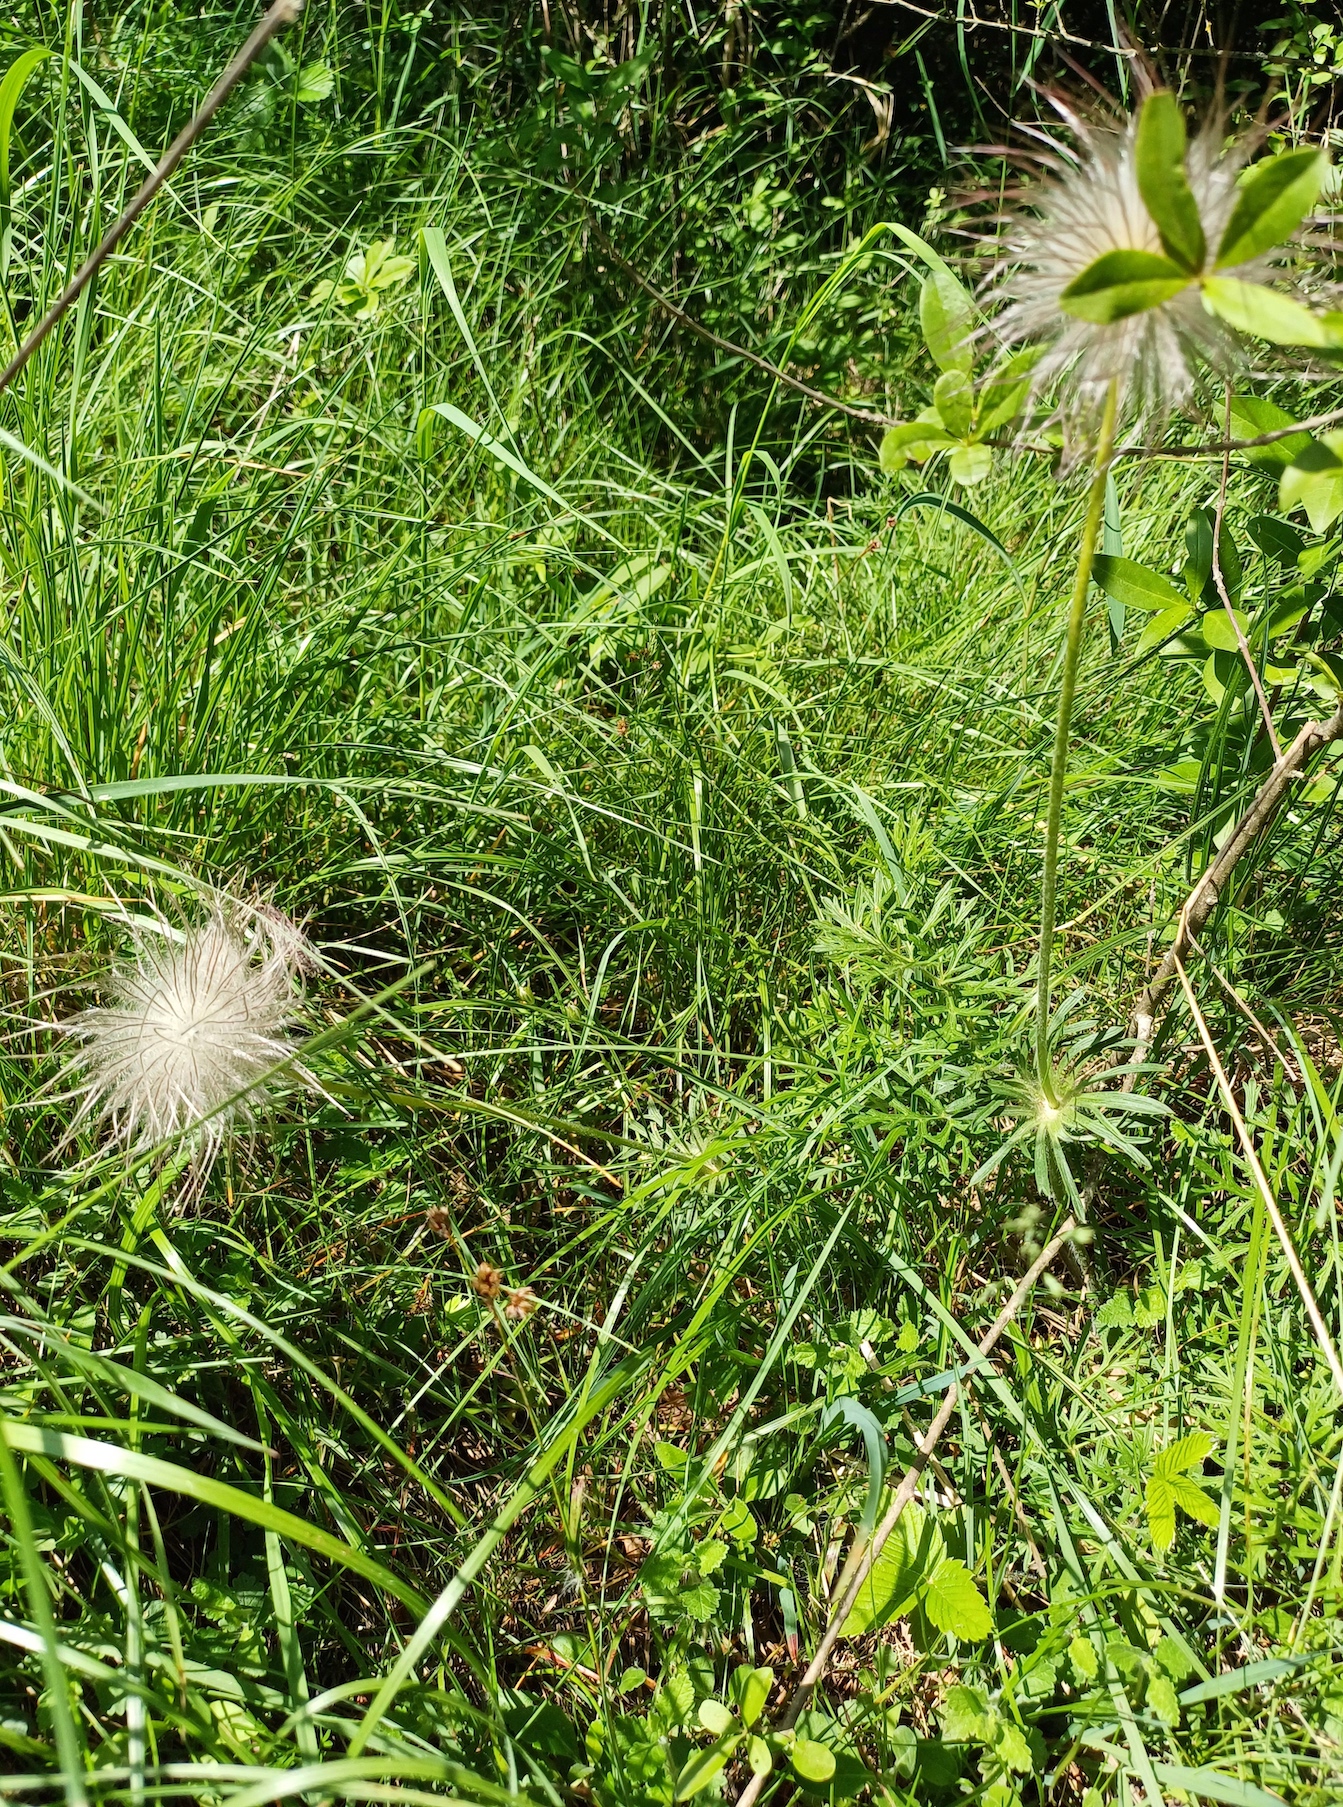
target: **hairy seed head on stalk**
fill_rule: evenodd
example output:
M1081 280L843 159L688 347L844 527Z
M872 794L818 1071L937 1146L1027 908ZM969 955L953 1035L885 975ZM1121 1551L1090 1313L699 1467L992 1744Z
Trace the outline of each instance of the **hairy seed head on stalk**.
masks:
M114 970L108 989L109 1002L65 1019L57 1028L82 1044L65 1067L80 1103L71 1130L85 1120L105 1125L117 1142L146 1149L179 1136L187 1139L198 1179L207 1173L232 1128L253 1126L280 1087L272 1070L295 1052L290 1032L300 1018L300 975L313 966L310 949L297 925L269 904L245 908L215 899L206 918L176 936L165 921L157 932L136 931L133 961Z
M1102 258L1120 251L1162 256L1163 238L1140 193L1137 148L1139 114L1118 125L1097 125L1070 115L1076 149L1052 141L1045 180L1026 192L1002 231L988 298L1002 304L994 326L1005 343L1034 342L1044 346L1033 380L1037 393L1056 392L1069 452L1084 450L1093 440L1110 383L1117 382L1119 419L1130 426L1158 425L1195 395L1202 374L1227 377L1243 358L1239 335L1206 307L1197 279L1162 303L1104 323L1079 317L1064 304L1065 291ZM1252 147L1243 140L1226 148L1214 121L1189 146L1185 173L1207 248L1217 247L1235 206L1238 180ZM1221 276L1254 282L1269 273L1265 259L1218 269Z

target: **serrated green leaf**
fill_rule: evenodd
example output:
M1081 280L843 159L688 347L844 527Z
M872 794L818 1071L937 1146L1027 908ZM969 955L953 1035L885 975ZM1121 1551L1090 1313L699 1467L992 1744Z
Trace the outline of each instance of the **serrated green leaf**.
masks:
M1126 558L1097 553L1093 566L1093 577L1105 593L1125 606L1152 612L1168 610L1185 602L1182 593L1168 577Z
M1169 1678L1162 1673L1151 1677L1148 1684L1146 1702L1148 1709L1167 1726L1172 1728L1179 1724L1181 1711L1175 1688Z
M942 1737L952 1743L986 1742L991 1734L991 1720L984 1691L962 1684L955 1684L948 1688L938 1711L938 1721Z
M963 1641L976 1642L988 1636L993 1629L993 1620L986 1601L966 1566L956 1559L946 1559L933 1570L925 1583L921 1598L923 1608L932 1624Z
M1186 272L1201 270L1206 256L1206 242L1197 203L1189 187L1185 167L1187 136L1183 114L1173 92L1163 89L1150 94L1139 111L1135 144L1135 170L1140 193L1168 257Z
M1068 1649L1068 1657L1074 1671L1085 1680L1094 1682L1099 1672L1099 1659L1095 1648L1087 1638L1079 1636L1071 1640Z
M1204 1489L1186 1476L1175 1476L1169 1480L1175 1504L1189 1516L1211 1528L1218 1527L1220 1515L1218 1505Z
M299 104L312 104L328 98L333 91L335 83L334 72L324 63L319 61L308 64L301 69L294 97Z
M1211 312L1238 331L1278 345L1320 347L1331 345L1332 336L1326 323L1297 301L1265 285L1232 278L1213 277L1205 280L1202 286L1204 299Z
M1154 1461L1154 1471L1168 1477L1202 1465L1214 1446L1213 1439L1206 1432L1195 1432L1187 1435L1156 1454Z
M1067 286L1059 298L1064 312L1096 324L1108 324L1161 305L1189 286L1190 278L1174 262L1152 253L1135 250L1120 250L1104 253Z
M701 1581L696 1584L681 1590L675 1602L677 1609L691 1619L702 1622L711 1619L717 1610L720 1594L718 1589L711 1582Z
M854 1636L904 1615L914 1607L919 1585L925 1574L945 1557L945 1545L936 1524L922 1508L912 1503L903 1513L881 1551L865 1584L861 1587L843 1629L843 1636Z
M969 341L975 318L974 303L965 289L948 271L935 269L921 285L919 303L920 325L928 349L940 370L970 372L973 354Z
M1234 207L1217 250L1215 268L1220 269L1251 261L1287 241L1313 207L1328 165L1323 153L1310 149L1287 152L1257 164L1240 186Z
M1028 1775L1034 1768L1034 1759L1031 1747L1021 1729L1011 1721L998 1719L993 1729L992 1747L996 1756L1008 1769Z
M1150 1533L1154 1547L1163 1552L1169 1549L1174 1540L1175 1530L1175 1500L1169 1481L1157 1474L1148 1479L1145 1498Z
M1099 1328L1125 1328L1131 1326L1134 1320L1131 1298L1127 1292L1122 1291L1115 1294L1102 1305L1096 1316L1096 1322Z
M728 1553L728 1545L719 1538L706 1538L695 1547L692 1553L695 1564L702 1578L713 1574L721 1565Z

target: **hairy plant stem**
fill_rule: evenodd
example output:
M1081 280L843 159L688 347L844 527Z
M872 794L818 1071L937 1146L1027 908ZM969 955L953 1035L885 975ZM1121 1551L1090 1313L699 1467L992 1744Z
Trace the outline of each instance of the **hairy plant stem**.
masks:
M1051 1104L1055 1101L1049 1047L1052 959L1055 923L1058 851L1071 722L1088 591L1104 509L1106 483L1114 448L1118 392L1117 378L1112 380L1106 395L1081 540L1066 635L1064 663L1051 770L1042 889L1036 1023L1036 1065L1040 1085Z

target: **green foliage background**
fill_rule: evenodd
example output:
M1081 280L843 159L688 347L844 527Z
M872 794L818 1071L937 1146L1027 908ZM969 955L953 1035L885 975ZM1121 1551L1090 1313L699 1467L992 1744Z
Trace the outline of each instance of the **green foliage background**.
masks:
M111 265L2 401L4 1051L0 1785L22 1799L584 1799L635 1806L738 1791L800 1655L814 1648L847 1541L1056 1218L1025 1148L973 1183L1001 1147L1027 1037L1043 789L1077 493L1036 456L1002 455L970 498L933 469L882 474L876 426L811 404L738 354L741 346L869 414L910 419L932 394L910 257L877 241L795 343L800 313L869 226L892 219L963 255L965 145L997 138L1074 59L1117 86L1116 21L1105 7L947 13L832 7L310 5ZM1186 1016L1174 1011L1145 1087L1169 1106L1133 1158L1077 1151L1093 1229L962 1396L937 1467L792 1742L774 1744L775 1799L950 1801L1333 1801L1343 1780L1338 1401ZM309 1062L319 1081L187 1200L166 1171L75 1138L51 1024L87 999L126 944L122 917L206 881L274 895L321 948ZM1061 1035L1083 1067L1108 1059L1180 902L1263 761L1224 666L1188 641L1162 660L1097 592L1068 798ZM1339 1335L1339 830L1327 765L1244 869L1217 917L1199 993L1336 1340ZM47 47L16 95L0 204L0 275L15 339L61 287L244 34L252 7L30 3L7 9L5 61ZM1331 130L1337 29L1305 2L1240 16L1225 91L1243 113L1278 67L1300 130ZM1216 493L1217 465L1176 459L1121 466L1105 551L1169 571ZM1212 95L1219 20L1195 8L1128 22L1197 100ZM1234 467L1228 521L1256 607L1286 584L1250 522L1280 515L1276 471ZM1312 618L1337 634L1330 522L1313 536ZM508 1317L470 1284L482 1261L541 1304ZM1295 417L1337 403L1335 390L1286 378L1272 394ZM729 349L692 332L634 281L633 269Z

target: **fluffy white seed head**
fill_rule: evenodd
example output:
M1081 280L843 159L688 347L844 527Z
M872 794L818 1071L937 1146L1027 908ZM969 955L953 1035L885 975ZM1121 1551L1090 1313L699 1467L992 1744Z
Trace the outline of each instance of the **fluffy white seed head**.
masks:
M152 1147L171 1138L186 1137L198 1176L209 1170L231 1128L251 1126L279 1088L272 1070L294 1052L289 1033L299 1018L299 975L312 964L306 942L297 926L268 905L244 911L216 901L206 919L175 937L164 922L160 932L136 931L133 962L115 969L108 987L109 1002L66 1019L59 1028L82 1043L66 1067L80 1101L75 1124L88 1119L106 1125L113 1138L130 1147Z
M1237 337L1205 308L1196 284L1162 305L1109 324L1095 324L1070 315L1061 304L1062 292L1103 254L1127 249L1162 255L1161 237L1140 195L1135 164L1136 115L1120 128L1099 128L1072 120L1079 147L1075 153L1056 148L1051 172L1007 226L994 282L997 297L1004 305L995 325L1005 341L1040 341L1045 348L1035 374L1036 391L1057 393L1063 427L1074 450L1091 438L1111 380L1118 379L1120 416L1132 425L1161 420L1192 398L1202 369L1225 375L1237 360ZM1236 179L1246 157L1243 148L1221 154L1210 129L1190 144L1186 173L1209 247L1217 246L1234 205ZM1218 273L1249 278L1261 273L1248 265Z

